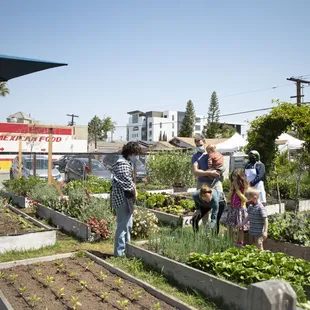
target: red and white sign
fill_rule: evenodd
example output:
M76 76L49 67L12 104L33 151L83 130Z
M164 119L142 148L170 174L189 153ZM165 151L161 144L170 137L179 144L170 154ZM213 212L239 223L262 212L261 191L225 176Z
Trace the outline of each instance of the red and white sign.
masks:
M22 139L22 151L27 152L43 152L48 150L49 138L49 129L26 124L22 124L0 123L0 151L11 152L18 152L19 148L19 136L15 136L21 133ZM53 152L62 153L83 152L87 152L87 140L76 140L72 133L72 126L67 128L53 128L52 142Z

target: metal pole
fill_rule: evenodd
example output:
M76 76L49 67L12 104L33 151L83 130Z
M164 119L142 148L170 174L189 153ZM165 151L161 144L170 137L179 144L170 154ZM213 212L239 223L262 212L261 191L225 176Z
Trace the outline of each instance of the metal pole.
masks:
M38 154L34 153L33 154L33 176L35 177L36 176L37 164L37 156L36 155Z
M21 178L22 176L22 136L19 136L19 145L18 143L19 148L18 159L19 160L18 165L18 178Z
M52 146L53 130L51 127L49 130L49 134L48 151L48 185L51 185L52 183Z
M92 158L90 154L88 158L88 164L89 172L91 175L92 171Z

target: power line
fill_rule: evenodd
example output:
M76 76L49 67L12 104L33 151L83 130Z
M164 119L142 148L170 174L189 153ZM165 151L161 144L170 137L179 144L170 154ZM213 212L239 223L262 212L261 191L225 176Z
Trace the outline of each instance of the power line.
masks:
M232 96L236 96L240 95L253 93L258 92L270 90L272 90L282 87L290 86L292 84L282 84L284 85L273 86L273 87L261 89L250 91L238 93L233 94L224 96L222 98L230 97Z

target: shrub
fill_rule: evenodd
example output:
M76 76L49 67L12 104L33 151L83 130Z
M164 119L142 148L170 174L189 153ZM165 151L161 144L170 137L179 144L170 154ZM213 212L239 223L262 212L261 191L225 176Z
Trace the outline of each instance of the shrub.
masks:
M131 231L133 238L147 238L151 233L155 233L158 229L158 220L155 214L149 211L145 210L136 210L138 209L134 210L133 219L133 226Z
M109 200L98 198L88 198L83 189L73 189L68 191L68 200L61 200L58 195L58 193L54 186L49 186L45 183L46 184L37 184L30 193L30 197L34 200L57 211L61 212L77 219L81 221L86 222L91 217L96 217L99 221L104 219L107 223L107 226L110 231L114 230L115 226L115 219L112 213L110 206Z
M36 177L30 177L27 179L23 177L15 179L13 179L7 180L9 181L4 182L4 185L7 191L14 194L22 196L28 196L32 189L38 184L47 184L46 180L41 180L40 178Z
M292 243L308 246L310 245L310 212L304 212L297 214L286 212L288 213L282 214L277 214L269 217L269 226L268 233L271 238L277 241L291 242Z
M66 187L66 193L67 193L72 190L77 189L87 189L89 193L94 194L102 193L106 193L110 192L111 184L112 183L108 180L101 179L95 176L91 175L89 175L87 181L83 180L77 180L69 182Z
M149 155L147 165L149 176L150 183L157 185L165 184L170 187L193 187L195 183L195 178L191 172L191 158L192 154L183 152L167 152L158 154L158 153Z

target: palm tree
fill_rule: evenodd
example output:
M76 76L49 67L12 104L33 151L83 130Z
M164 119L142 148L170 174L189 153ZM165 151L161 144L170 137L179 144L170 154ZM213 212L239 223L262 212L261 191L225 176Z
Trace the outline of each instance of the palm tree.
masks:
M0 82L0 96L4 96L3 97L9 94L10 92L8 88L9 87L7 87L5 82Z

